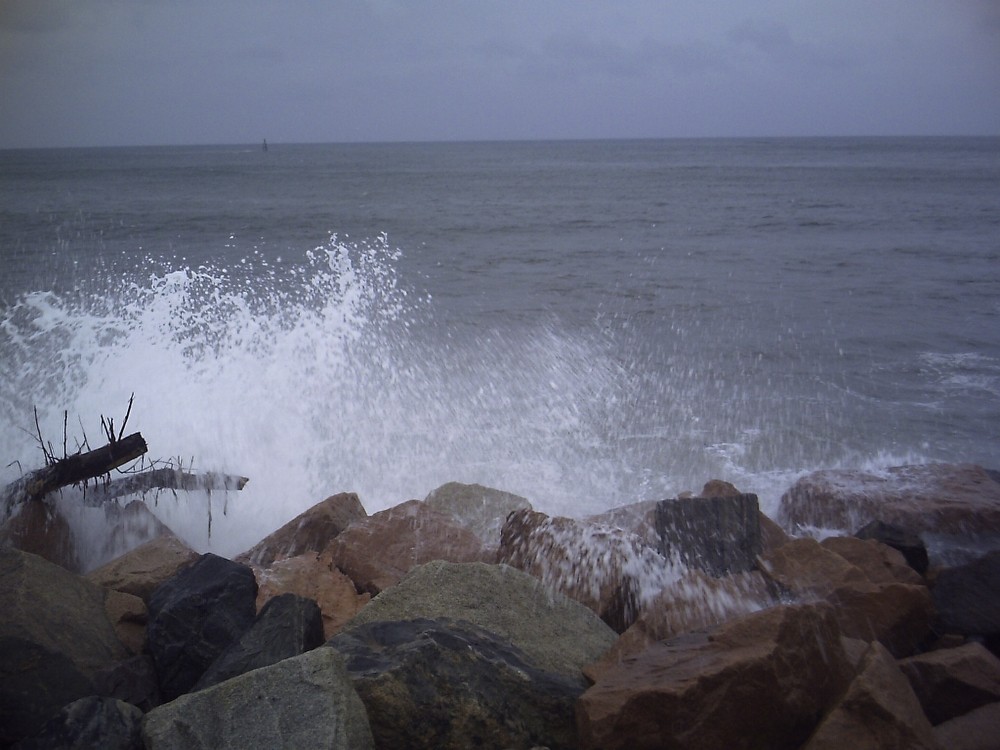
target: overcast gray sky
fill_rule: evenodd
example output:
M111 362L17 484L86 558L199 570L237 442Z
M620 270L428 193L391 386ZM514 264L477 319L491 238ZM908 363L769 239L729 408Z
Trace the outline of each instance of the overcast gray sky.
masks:
M1000 0L273 0L0 0L0 147L212 143L490 139L803 135L1000 134Z

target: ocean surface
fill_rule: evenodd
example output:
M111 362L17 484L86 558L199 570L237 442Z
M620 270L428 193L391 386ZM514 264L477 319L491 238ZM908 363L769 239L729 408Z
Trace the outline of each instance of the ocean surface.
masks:
M133 393L127 432L142 431L153 459L250 477L242 493L162 493L146 503L194 547L234 555L312 504L337 491L356 491L370 513L425 494L446 481L476 482L521 494L547 513L580 516L636 501L671 497L718 477L759 495L764 512L774 513L781 493L805 472L834 466L874 471L900 463L946 461L1000 467L1000 138L838 138L418 144L221 146L0 152L0 483L43 463L34 420L56 453L101 443L101 415L121 424Z

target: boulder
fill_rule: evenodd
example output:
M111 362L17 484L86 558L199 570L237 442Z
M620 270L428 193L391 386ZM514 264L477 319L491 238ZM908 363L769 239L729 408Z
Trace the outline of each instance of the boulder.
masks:
M933 598L944 631L968 635L1000 636L1000 549L967 564L939 571L934 581Z
M757 495L740 494L719 497L681 498L661 501L656 508L655 526L660 539L658 551L666 558L678 558L686 565L697 568L716 577L755 569L757 556L762 552L762 543Z
M163 698L169 701L191 689L216 658L252 624L255 616L256 583L252 570L248 567L209 553L201 556L199 560L159 586L149 598L148 648L156 666Z
M40 557L67 570L75 572L81 571L83 566L80 553L77 547L74 534L66 518L51 503L41 502L29 502L21 504L15 515L0 527L0 547L12 547Z
M107 617L104 590L84 579L35 555L11 549L0 549L0 624L0 636L22 639L37 644L49 651L66 656L84 673L91 676L97 671L125 658L128 654Z
M328 555L335 566L353 580L358 590L375 595L394 584L413 567L434 560L444 560L454 562L492 561L493 555L472 531L460 525L448 515L435 510L415 499L355 522L331 541L322 557Z
M577 721L581 747L608 750L630 748L679 748L713 750L720 748L767 748L774 750L799 748L849 684L852 675L831 606L824 604L773 607L726 623L713 630L687 634L671 640L657 643L607 669L577 702Z
M843 634L847 637L869 641L878 641L897 658L908 656L931 640L934 617L934 608L930 593L926 586L896 583L875 584L867 582L841 585L825 598L835 606L837 619Z
M216 750L244 750L248 748L269 748L295 750L302 748L330 748L336 750L362 750L373 747L366 711L344 667L343 660L333 649L319 648L267 667L251 671L200 691L182 696L147 713L142 722L142 736L146 750L190 750L195 747Z
M1000 750L1000 702L992 703L934 727L934 733L942 748L949 750Z
M909 681L928 719L936 725L950 720L990 703L1000 702L1000 660L979 643L972 642L959 647L933 651L906 658L899 662L900 668Z
M856 538L867 540L875 540L895 549L902 554L907 564L913 568L921 576L925 575L929 566L929 559L926 545L919 535L895 525L886 523L880 520L874 520L864 526L855 533Z
M86 576L88 580L102 587L135 595L148 602L150 596L155 588L198 559L198 554L174 535L168 534L156 538L89 572Z
M912 567L907 562L904 556L898 549L870 538L846 537L837 536L824 539L821 544L825 548L834 552L863 571L868 580L874 583L889 583L894 582L921 585L925 584L924 578Z
M319 609L314 601L292 594L283 594L271 599L263 608L250 628L219 655L195 685L194 690L200 690L251 670L271 665L284 659L299 655L319 646L324 642L322 620Z
M131 655L142 654L145 648L148 613L146 605L141 598L127 593L115 590L106 590L104 602L107 616L120 640Z
M617 632L622 632L630 626L646 602L658 591L681 575L681 566L671 564L654 550L645 545L639 537L623 530L563 517L551 517L529 509L511 513L503 527L497 560L530 574L542 581L546 586L579 602L593 611Z
M865 572L835 552L809 537L794 539L780 547L762 554L759 561L760 569L779 588L798 598L825 597L840 586L851 583L870 582Z
M40 732L46 721L67 704L95 692L94 681L66 656L29 639L15 636L0 635L0 748L20 739L33 736Z
M860 529L872 521L879 520L917 534L932 532L996 546L1000 539L1000 485L991 473L979 466L968 464L930 464L893 467L880 474L846 470L822 470L802 477L781 497L777 521L786 529L811 528Z
M327 644L343 655L348 671L368 713L376 747L388 750L405 747L415 750L464 750L468 748L526 748L543 744L553 750L577 748L572 707L585 686L582 680L538 669L521 650L494 634L473 624L445 618L371 622L341 633Z
M627 656L639 653L655 642L671 639L688 632L706 629L731 619L778 604L775 590L759 571L736 574L722 578L715 578L694 569L665 588L644 607L636 621L618 639L602 658L584 669L584 674L594 683L604 670Z
M307 553L319 553L338 535L351 524L368 516L356 493L339 493L329 497L305 511L259 542L253 547L235 558L235 561L254 566L265 568L278 559L294 557Z
M482 542L487 549L495 548L499 542L501 529L507 516L514 511L532 508L531 503L521 496L476 484L466 484L451 482L437 488L428 494L424 501L428 507L451 516L454 520L472 531Z
M909 684L886 649L877 643L873 643L861 663L859 672L843 696L824 719L802 750L886 750L892 748L903 750L945 750L938 743L931 726Z
M89 696L77 700L63 707L58 714L46 723L39 735L16 744L16 750L85 750L91 748L103 750L143 750L140 729L143 712L138 708L124 701L96 696Z
M836 616L841 630L845 636L866 641L878 640L897 656L906 656L930 637L934 611L930 593L925 585L898 583L880 562L881 552L876 548L865 551L853 542L821 544L810 538L801 538L761 555L761 570L781 589L797 600L823 598L835 605ZM865 570L832 550L839 547L843 549L882 582L872 582Z
M274 561L267 569L253 568L258 584L257 607L259 611L272 597L285 593L291 593L314 600L320 608L323 624L324 640L328 640L342 628L372 597L367 592L358 594L352 581L335 567L328 556L322 559L312 552L294 557Z
M152 658L147 654L141 654L129 658L99 672L94 676L94 685L97 694L118 699L138 707L143 711L147 711L161 704L158 678Z
M659 536L656 531L655 524L655 512L659 501L651 500L614 508L599 514L588 516L584 520L590 523L623 530L635 534L648 546L655 550L659 544Z
M350 622L345 630L376 621L447 618L466 621L495 633L523 651L530 663L542 670L581 679L582 666L598 659L615 641L616 634L592 612L577 602L548 590L536 579L509 566L435 561L414 569L395 586L376 597Z

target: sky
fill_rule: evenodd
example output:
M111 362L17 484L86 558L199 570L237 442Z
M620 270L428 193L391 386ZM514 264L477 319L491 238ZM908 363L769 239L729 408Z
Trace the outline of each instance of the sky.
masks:
M0 0L0 148L77 146L322 142L687 137L885 135L1000 135L1000 0L268 0Z

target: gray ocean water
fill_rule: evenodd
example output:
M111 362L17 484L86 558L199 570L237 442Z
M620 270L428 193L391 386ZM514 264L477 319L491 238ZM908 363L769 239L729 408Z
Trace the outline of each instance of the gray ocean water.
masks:
M235 553L329 493L356 490L370 512L418 496L447 481L477 482L520 493L546 512L578 516L634 501L671 496L717 476L760 496L764 511L773 511L781 492L805 471L834 466L876 470L904 462L967 461L1000 468L1000 138L840 138L431 144L225 146L0 152L0 455L2 480L39 463L33 408L48 439L59 444L67 412L70 436L99 433L99 414L121 417L134 391L130 425L144 434L153 454L252 477L240 497L158 501L154 510L197 546ZM204 503L228 503L210 540L202 532Z

